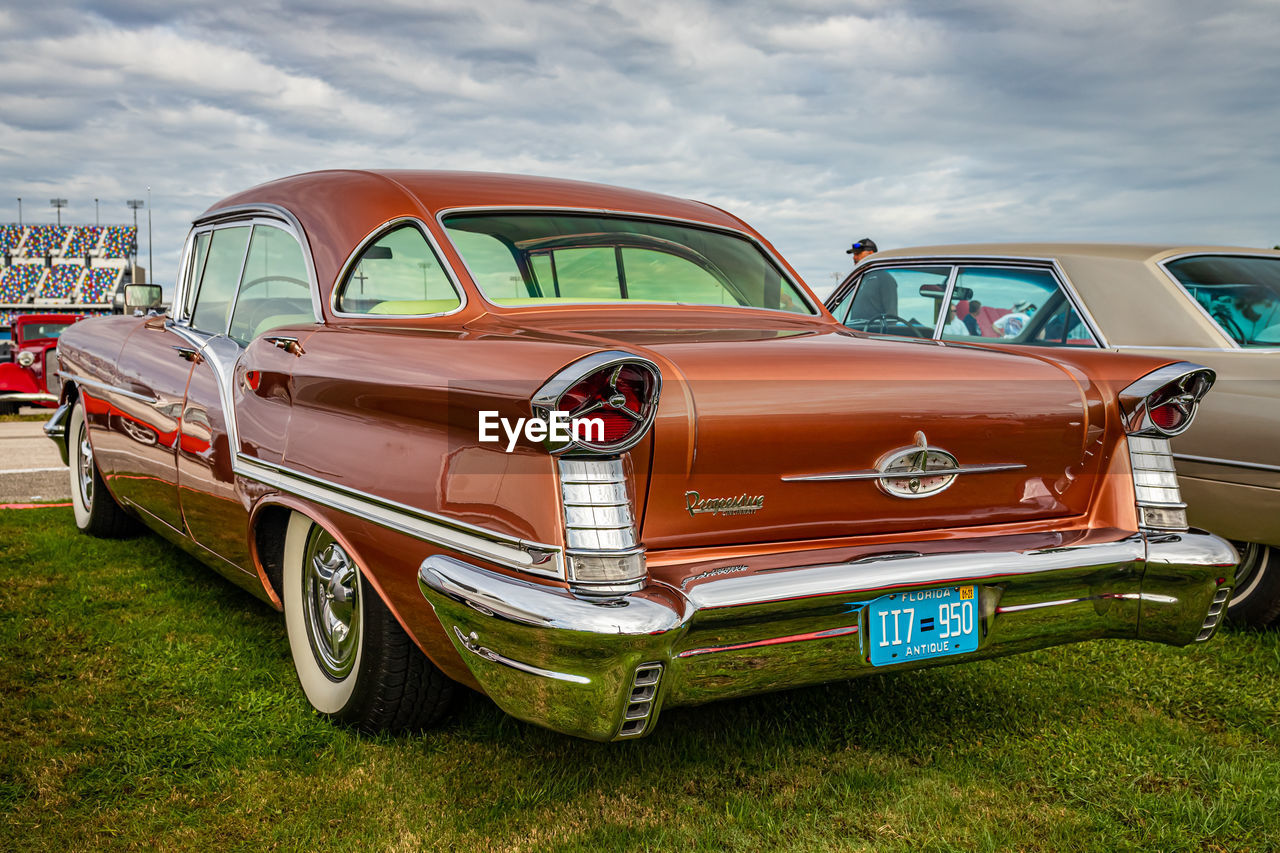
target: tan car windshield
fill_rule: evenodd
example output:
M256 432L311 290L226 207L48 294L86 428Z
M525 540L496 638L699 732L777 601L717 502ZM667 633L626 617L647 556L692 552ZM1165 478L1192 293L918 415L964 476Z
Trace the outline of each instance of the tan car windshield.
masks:
M669 223L585 215L523 213L519 214L460 214L444 219L450 237L487 299L499 305L522 306L561 303L606 303L643 302L750 307L814 314L806 299L752 243L732 235Z

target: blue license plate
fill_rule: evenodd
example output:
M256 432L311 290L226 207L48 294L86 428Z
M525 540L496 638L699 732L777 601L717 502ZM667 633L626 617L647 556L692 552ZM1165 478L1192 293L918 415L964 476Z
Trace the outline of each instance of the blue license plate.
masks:
M880 597L868 605L869 625L870 663L880 666L959 654L977 650L979 635L977 601L974 586L965 586L897 593Z

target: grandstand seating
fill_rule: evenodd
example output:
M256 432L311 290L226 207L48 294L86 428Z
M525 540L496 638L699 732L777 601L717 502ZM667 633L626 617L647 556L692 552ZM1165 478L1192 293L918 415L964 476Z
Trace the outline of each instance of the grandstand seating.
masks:
M0 252L11 254L15 252L23 237L24 230L21 226L15 225L5 225L0 227Z
M81 284L81 292L80 301L86 303L105 303L110 301L124 270L119 268L99 268L90 268Z
M101 248L101 256L108 258L124 258L135 254L136 242L136 230L131 226L106 226L104 232Z
M51 253L55 250L60 250L70 229L70 226L38 225L26 227L28 234L21 253L27 257L43 257Z
M4 269L0 279L0 303L21 303L26 301L35 291L45 272L43 265L35 264L20 264Z
M53 266L38 295L40 299L70 299L73 295L82 273L85 271L83 266L75 265L56 265Z
M74 228L70 238L66 245L65 255L69 257L83 257L95 251L104 229L100 226L81 226Z

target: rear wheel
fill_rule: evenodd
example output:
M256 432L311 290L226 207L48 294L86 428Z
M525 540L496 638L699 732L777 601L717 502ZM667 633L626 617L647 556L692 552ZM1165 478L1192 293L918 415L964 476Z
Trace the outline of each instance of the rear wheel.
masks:
M136 526L133 519L124 512L107 490L95 461L85 418L83 400L77 400L72 410L67 429L68 456L72 504L76 525L83 533L102 538L119 538L134 532Z
M367 732L421 730L446 714L454 694L454 683L441 673L414 644L364 578L354 559L329 532L298 512L290 518L284 550L283 600L290 647L301 686L311 706L324 715Z
M1265 627L1275 622L1280 615L1280 549L1256 543L1240 543L1235 544L1242 558L1236 573L1236 584L1228 609L1228 616L1233 622L1256 627Z

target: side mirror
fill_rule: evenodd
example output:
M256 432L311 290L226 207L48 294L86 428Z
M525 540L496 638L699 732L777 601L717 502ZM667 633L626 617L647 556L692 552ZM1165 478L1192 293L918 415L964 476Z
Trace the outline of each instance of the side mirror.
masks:
M162 289L159 285L149 284L126 284L124 288L124 308L126 314L145 313L151 310L160 308L162 299Z

